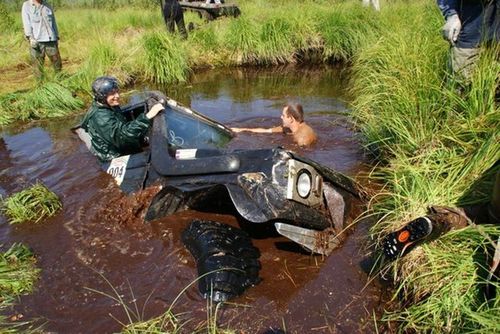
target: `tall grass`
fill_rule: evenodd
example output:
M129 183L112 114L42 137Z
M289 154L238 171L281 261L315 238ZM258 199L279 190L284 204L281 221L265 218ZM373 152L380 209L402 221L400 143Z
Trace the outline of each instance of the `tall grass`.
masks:
M2 211L8 216L10 224L16 224L26 222L30 222L38 223L43 219L54 215L63 207L57 195L49 190L46 186L41 183L38 183L30 187L12 195L2 201Z
M31 250L21 244L15 243L9 249L0 253L0 312L5 313L9 310L16 297L29 293L34 289L34 286L40 275L40 271L36 266L36 260ZM35 329L27 322L18 321L14 322L6 316L0 314L0 332L5 333L29 333L40 332L39 328Z
M82 100L73 96L70 90L58 83L52 82L47 82L40 84L30 91L25 93L19 92L7 94L0 97L0 126L9 124L17 120L23 121L37 119L44 119L64 116L76 110L80 110L84 105Z
M184 50L180 44L178 39L159 32L154 32L143 35L144 58L141 64L144 70L143 75L145 79L161 84L166 84L176 82L182 82L186 81L189 72L186 54Z
M397 4L380 13L381 35L375 44L364 44L357 54L353 67L352 89L355 120L364 134L367 148L380 163L371 173L371 177L383 185L382 189L372 200L370 209L381 218L372 229L372 235L379 242L389 232L399 228L411 219L424 214L429 205L465 206L488 203L491 197L494 176L500 168L497 163L500 157L500 110L495 98L495 92L499 84L498 46L483 52L471 85L464 89L447 70L448 47L439 34L443 19L432 1L416 1L411 4ZM385 315L385 321L395 322L399 332L498 332L499 296L486 304L481 290L487 283L481 273L490 264L485 256L490 240L495 240L500 233L499 226L478 227L450 233L436 241L417 248L392 266L398 307Z
M31 250L21 244L13 244L8 250L0 253L0 295L3 300L11 300L15 296L26 293L31 292L38 277L40 270L35 268L35 259Z
M398 331L458 333L477 331L493 333L498 331L499 327L497 321L499 314L499 298L494 299L489 306L484 294L487 284L485 273L489 268L485 267L487 248L491 246L492 237L495 241L500 234L500 229L490 226L474 226L460 231L453 231L429 245L422 246L419 251L409 254L407 259L396 269L404 279L404 283L399 286L398 294L405 296L405 300L412 300L411 304L405 305L402 311L388 312L385 316L385 320L398 322ZM500 287L498 282L492 282L497 289Z
M125 85L132 82L145 80L165 85L186 81L193 70L199 67L237 65L268 65L292 63L308 60L310 54L325 62L350 60L365 41L369 41L377 31L378 20L355 0L332 4L327 1L316 1L304 2L296 0L275 2L263 1L240 1L242 15L236 19L224 18L206 23L197 18L191 12L185 15L187 22L195 22L198 28L191 33L187 41L181 41L177 37L168 35L158 6L148 6L141 2L117 1L113 2L120 10L108 9L99 2L74 1L74 6L69 6L62 0L56 10L56 16L61 36L60 47L63 63L64 81L60 77L48 78L49 82L56 81L75 94L87 96L91 82L97 75L110 74L116 75ZM0 48L8 49L7 56L0 59L0 70L20 65L21 59L23 68L29 63L28 46L22 38L18 9L10 13L17 27L16 31L0 31ZM13 85L0 86L0 101L5 94L15 93L23 100L24 90L34 89L30 79L23 79L16 86L17 90L12 90ZM17 105L27 117L37 116L24 110L27 105ZM5 109L5 104L0 104L0 115ZM29 75L29 68L22 75Z
M13 317L4 316L8 312L12 312L11 308L15 299L21 295L32 292L40 275L40 270L36 266L36 260L31 250L23 244L15 243L7 250L0 252L0 311L3 315L0 315L0 333L40 333L41 328L34 326L28 321L20 321L15 314Z

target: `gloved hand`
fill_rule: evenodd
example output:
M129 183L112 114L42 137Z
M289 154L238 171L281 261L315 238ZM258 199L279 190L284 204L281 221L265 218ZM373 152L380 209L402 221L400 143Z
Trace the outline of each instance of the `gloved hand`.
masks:
M145 116L149 119L151 119L155 117L158 113L165 109L165 108L161 103L157 103L152 107L150 109L146 114Z
M31 48L36 49L37 49L39 45L37 41L33 38L30 37L29 40Z
M155 104L160 103L164 105L166 104L165 97L160 93L158 93L154 91L150 92L149 91L149 95L146 101L147 107L149 111Z
M443 37L450 42L450 44L454 45L458 38L461 28L462 25L460 20L457 14L453 14L446 19L446 23L444 25L442 29Z

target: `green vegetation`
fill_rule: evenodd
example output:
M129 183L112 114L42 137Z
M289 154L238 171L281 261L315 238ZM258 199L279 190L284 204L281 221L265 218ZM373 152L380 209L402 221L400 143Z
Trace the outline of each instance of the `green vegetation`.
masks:
M77 96L53 113L34 113L30 103L41 104L48 110L53 108L44 101L37 101L42 96L24 97L40 86L32 76L27 42L23 39L19 8L13 5L17 1L9 1L12 12L3 11L14 21L13 29L0 30L0 49L5 50L5 56L0 58L0 72L6 80L0 89L0 127L14 122L60 115L62 110L72 113L81 112L84 103L89 101L90 83L98 75L113 74L125 85L139 81L153 82L165 86L187 81L194 70L203 67L243 65L269 65L300 62L312 59L323 62L350 61L362 45L376 35L378 22L370 10L364 8L356 1L341 2L333 4L327 1L311 1L306 4L296 1L238 1L243 14L235 19L225 18L210 22L204 22L193 13L186 13L185 22L194 22L197 26L186 42L167 33L158 4L151 6L152 1L117 1L113 2L113 10L97 1L55 1L56 15L61 37L60 49L63 60L63 75L54 77L48 59L46 65L45 83L57 83L59 90L66 90L65 96ZM11 105L16 100L29 102ZM298 5L304 10L297 10Z
M138 81L150 81L165 85L188 81L190 73L201 67L278 64L316 61L327 63L341 61L351 66L354 118L365 139L365 145L378 164L369 176L384 187L370 202L370 213L381 218L371 231L377 243L384 235L425 212L428 205L462 206L489 202L494 176L500 168L500 111L494 97L500 81L499 46L483 51L471 86L463 87L454 81L447 69L448 45L439 35L443 20L433 0L383 2L380 14L360 6L360 1L240 0L242 15L236 19L222 19L204 24L192 14L186 15L186 21L200 25L185 42L166 33L159 9L146 0L112 2L114 6L127 5L119 10L111 10L103 1L72 1L71 9L61 0L56 14L62 36L61 45L65 74L60 78L47 78L45 84L37 85L33 79L19 80L18 69L24 75L29 74L27 47L20 33L19 17L0 7L0 19L13 20L8 29L0 29L0 50L9 50L0 60L0 74L5 78L0 93L0 126L19 120L55 116L80 110L88 96L91 81L98 75L113 74L126 84ZM499 226L471 226L416 249L390 266L396 288L395 306L382 317L403 332L500 332L500 293L494 300L486 301L482 292L486 282L481 273L488 265L485 255L492 240L500 235ZM142 331L160 332L158 324L171 323L175 317L167 312L165 316L130 327ZM43 90L62 89L56 94L68 97L61 105L46 97ZM85 7L95 5L98 10ZM51 111L40 115L40 110Z
M43 219L53 215L63 207L57 195L50 191L46 186L41 183L37 183L31 187L14 194L2 201L3 206L2 211L8 216L10 224L16 224L30 221L36 223L40 222Z
M355 119L364 135L367 148L380 163L371 173L371 178L385 186L372 200L370 214L376 214L381 218L372 229L373 236L378 244L382 237L418 216L425 214L429 205L465 206L490 202L493 180L500 167L497 163L500 157L500 111L495 99L495 92L500 82L499 47L487 49L481 55L480 65L469 88L460 86L447 71L447 46L439 34L443 19L432 1L418 1L406 7L393 6L389 11L381 11L381 24L386 27L378 41L361 49L353 66L352 90ZM484 290L487 283L483 271L490 265L485 254L500 234L500 226L474 226L447 234L438 240L417 248L384 270L391 270L397 290L394 296L395 308L384 315L384 320L394 323L399 332L499 332L500 326L497 320L500 314L498 293L494 300L485 301Z
M37 279L39 274L39 270L35 268L35 259L32 252L25 246L21 244L14 244L6 251L0 253L0 297L4 300L12 300L12 297L22 294L31 292L33 288L33 284Z
M34 289L34 284L38 279L40 270L36 268L35 263L36 261L31 251L25 246L21 244L14 244L6 252L0 252L0 312L4 313L10 306L16 297L22 294L30 293ZM33 332L27 329L28 324L24 322L12 322L4 316L0 316L0 333L22 333Z

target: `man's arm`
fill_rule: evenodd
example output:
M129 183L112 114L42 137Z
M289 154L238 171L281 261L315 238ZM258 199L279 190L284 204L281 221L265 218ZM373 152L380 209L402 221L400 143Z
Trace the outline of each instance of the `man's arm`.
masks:
M458 14L457 10L458 6L458 0L437 0L437 3L439 8L445 19L455 14Z
M278 127L268 128L235 128L237 127L231 128L232 131L236 133L243 132L262 133L278 133L283 132L283 130L282 126L276 126Z
M21 13L23 25L24 33L25 37L29 38L32 37L32 33L31 20L29 13L29 4L28 2L24 2L22 6L22 13Z
M59 36L59 34L57 24L55 13L52 7L51 9L53 17L53 28L55 36L57 41L60 39Z

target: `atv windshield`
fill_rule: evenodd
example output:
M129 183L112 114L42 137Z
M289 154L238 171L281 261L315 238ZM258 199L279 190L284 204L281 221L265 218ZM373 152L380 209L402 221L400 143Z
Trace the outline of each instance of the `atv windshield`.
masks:
M195 148L199 149L220 148L224 147L232 138L232 134L226 127L190 109L179 106L174 106L169 104L163 114L166 119L166 124L167 128L166 135L169 146L179 148Z

